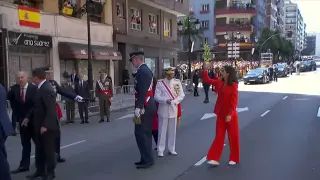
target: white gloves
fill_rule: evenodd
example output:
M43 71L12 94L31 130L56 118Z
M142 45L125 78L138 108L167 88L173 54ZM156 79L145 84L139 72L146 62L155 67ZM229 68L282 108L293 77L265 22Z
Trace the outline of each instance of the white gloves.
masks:
M78 95L77 95L74 100L78 102L83 102L83 97L82 97Z
M139 118L140 116L144 114L144 109L136 108L134 112L134 115Z

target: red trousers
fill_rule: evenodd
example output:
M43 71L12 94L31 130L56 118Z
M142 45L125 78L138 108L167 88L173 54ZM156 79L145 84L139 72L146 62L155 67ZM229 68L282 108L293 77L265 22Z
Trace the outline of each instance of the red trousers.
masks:
M232 117L230 122L225 122L225 118L221 118L217 115L216 128L216 135L214 140L210 148L207 156L207 160L214 160L219 162L219 161L221 157L224 144L225 135L226 131L228 132L228 136L230 147L230 155L229 160L238 163L240 162L240 148L239 135L238 116L236 112Z

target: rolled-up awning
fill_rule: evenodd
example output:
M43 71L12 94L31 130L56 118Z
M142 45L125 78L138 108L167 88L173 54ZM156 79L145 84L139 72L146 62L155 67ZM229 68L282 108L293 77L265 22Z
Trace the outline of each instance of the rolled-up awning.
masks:
M59 58L65 60L71 60L80 59L84 60L88 59L88 47L86 44L82 44L65 42L59 42L58 45L59 54ZM95 60L121 60L122 58L121 53L111 47L105 46L100 46L92 45L92 59Z

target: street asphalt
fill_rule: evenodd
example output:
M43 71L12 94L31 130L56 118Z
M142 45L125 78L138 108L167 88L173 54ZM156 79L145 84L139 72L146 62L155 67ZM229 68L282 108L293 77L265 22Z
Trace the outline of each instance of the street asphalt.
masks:
M238 108L244 110L239 113L241 148L241 163L236 167L227 167L229 151L227 139L220 167L214 168L208 166L204 160L209 147L214 137L215 129L215 117L203 118L207 113L212 113L216 96L211 92L209 104L203 104L204 94L200 89L200 97L187 96L183 103L183 118L182 123L178 129L177 140L177 148L178 156L167 156L157 159L155 150L155 165L149 169L137 170L133 163L139 160L139 154L134 138L132 118L133 108L112 113L112 122L99 124L98 117L91 118L90 124L82 125L78 123L62 126L62 156L66 158L66 162L58 165L56 170L57 180L170 180L178 179L183 180L209 180L213 179L232 180L320 180L320 117L317 117L320 104L320 87L314 84L320 80L320 71L304 73L300 76L295 75L285 78L279 78L279 82L262 85L244 85L240 83L240 96ZM8 138L7 145L8 157L11 169L17 168L21 155L21 146L19 136ZM31 172L13 175L13 180L24 180L26 175L34 171L34 165L32 165Z

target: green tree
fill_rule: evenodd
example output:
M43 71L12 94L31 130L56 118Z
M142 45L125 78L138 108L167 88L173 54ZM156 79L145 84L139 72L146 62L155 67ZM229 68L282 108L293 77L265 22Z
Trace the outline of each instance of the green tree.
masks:
M212 59L212 55L211 50L208 44L206 42L203 47L203 55L202 56L205 62L210 62Z
M294 48L291 42L287 40L283 37L281 35L278 31L272 31L267 28L265 28L262 32L262 33L259 40L257 44L257 47L260 52L258 53L262 53L265 52L270 49L270 50L274 55L274 63L276 63L280 56L288 60L289 59L291 59L294 53Z

